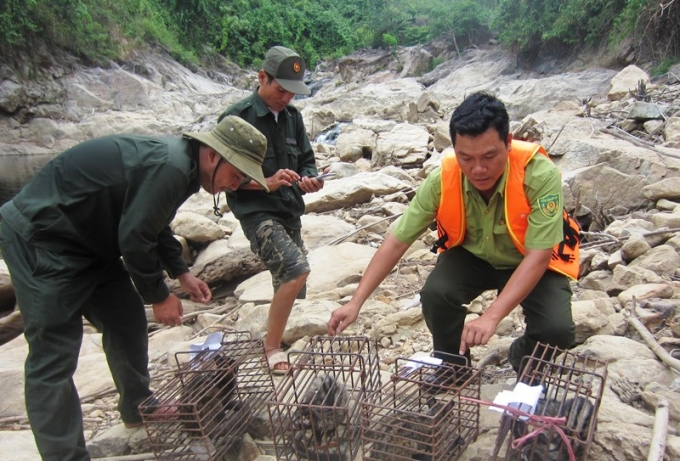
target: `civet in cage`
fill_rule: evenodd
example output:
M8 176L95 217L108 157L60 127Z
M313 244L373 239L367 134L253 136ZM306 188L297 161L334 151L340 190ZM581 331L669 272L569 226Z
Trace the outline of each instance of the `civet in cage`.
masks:
M268 404L276 457L280 460L349 461L360 459L360 404L369 392L376 389L379 378L376 342L364 337L318 337L311 340L304 351L289 355L292 369L277 385L273 398Z
M481 383L481 371L465 366L443 362L438 364L409 359L397 359L397 371L381 389L367 397L362 406L362 443L364 460L388 461L403 460L451 461L458 458L469 444L477 438L479 427L479 402Z
M230 333L217 349L190 353L192 358L182 365L177 358L178 369L174 377L164 385L140 406L143 421L147 431L151 447L157 459L170 460L174 459L207 461L220 460L229 448L240 441L254 414L262 408L273 392L273 381L267 369L263 346L261 340L250 340L248 333Z
M343 442L348 422L348 395L345 385L337 377L327 373L323 373L316 376L310 383L293 415L293 430L292 449L295 454L305 459L334 459L341 460L348 459L348 451Z
M596 360L554 347L538 344L531 357L524 357L522 364L522 372L518 381L531 386L541 386L542 392L533 414L540 417L556 417L564 419L555 426L548 425L535 436L524 439L523 443L513 448L512 442L521 439L545 423L539 420L529 420L525 417L506 413L502 416L494 453L494 460L498 459L503 449L505 449L504 459L516 461L569 461L572 452L576 461L587 461L596 429L597 417L607 376L606 364ZM556 427L563 431L563 436Z

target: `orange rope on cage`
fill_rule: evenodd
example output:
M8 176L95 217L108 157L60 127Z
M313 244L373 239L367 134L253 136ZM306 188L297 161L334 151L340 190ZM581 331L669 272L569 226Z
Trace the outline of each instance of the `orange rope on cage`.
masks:
M460 395L460 399L469 402L502 409L517 416L522 416L527 418L526 423L537 428L512 442L512 448L516 450L520 448L526 442L536 437L548 428L553 428L560 436L566 445L569 457L569 461L576 461L576 457L568 437L562 428L566 422L566 417L539 416L525 412L516 408Z

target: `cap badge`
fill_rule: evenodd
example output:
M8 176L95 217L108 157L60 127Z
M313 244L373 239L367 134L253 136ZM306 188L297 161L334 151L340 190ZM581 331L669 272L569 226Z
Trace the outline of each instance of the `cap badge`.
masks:
M300 63L299 62L295 62L293 65L293 69L296 73L300 71L301 69Z

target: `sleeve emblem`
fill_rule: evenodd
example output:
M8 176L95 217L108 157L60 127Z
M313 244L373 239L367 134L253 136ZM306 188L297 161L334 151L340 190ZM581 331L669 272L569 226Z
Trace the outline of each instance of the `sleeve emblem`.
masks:
M548 218L554 218L559 215L560 208L559 204L560 200L559 194L548 194L538 199L539 208L542 214Z

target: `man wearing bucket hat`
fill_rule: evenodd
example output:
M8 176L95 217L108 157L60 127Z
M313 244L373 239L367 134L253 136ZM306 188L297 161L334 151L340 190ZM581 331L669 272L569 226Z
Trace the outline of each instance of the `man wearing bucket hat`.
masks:
M303 81L305 63L295 51L277 45L267 52L258 76L259 85L253 94L228 108L221 116L238 115L253 125L265 135L269 143L263 166L263 171L270 193L266 193L260 186L252 182L227 195L227 202L251 243L251 247L271 272L274 291L269 313L265 347L270 368L273 374L284 374L289 367L286 356L281 349L281 341L295 298L302 299L306 296L306 280L310 271L301 235L301 217L305 209L302 194L319 191L323 186L323 181L315 179L317 172L314 155L300 112L290 102L296 94L310 95L310 91Z
M164 281L163 270L176 279L194 301L206 303L211 299L210 287L190 273L181 256L181 247L172 234L169 225L179 206L201 187L213 194L236 189L246 180L267 187L260 167L266 151L266 140L260 132L239 117L226 117L210 132L184 133L183 138L124 135L106 136L81 143L57 156L38 172L15 198L0 208L0 248L9 269L24 322L29 351L25 366L25 397L28 416L42 460L90 460L85 444L79 399L73 380L83 335L83 316L102 332L102 342L114 383L120 395L118 407L126 428L142 425L137 405L151 394L149 387L147 322L143 303L152 305L157 322L170 326L181 325L183 309L180 299L170 292Z

